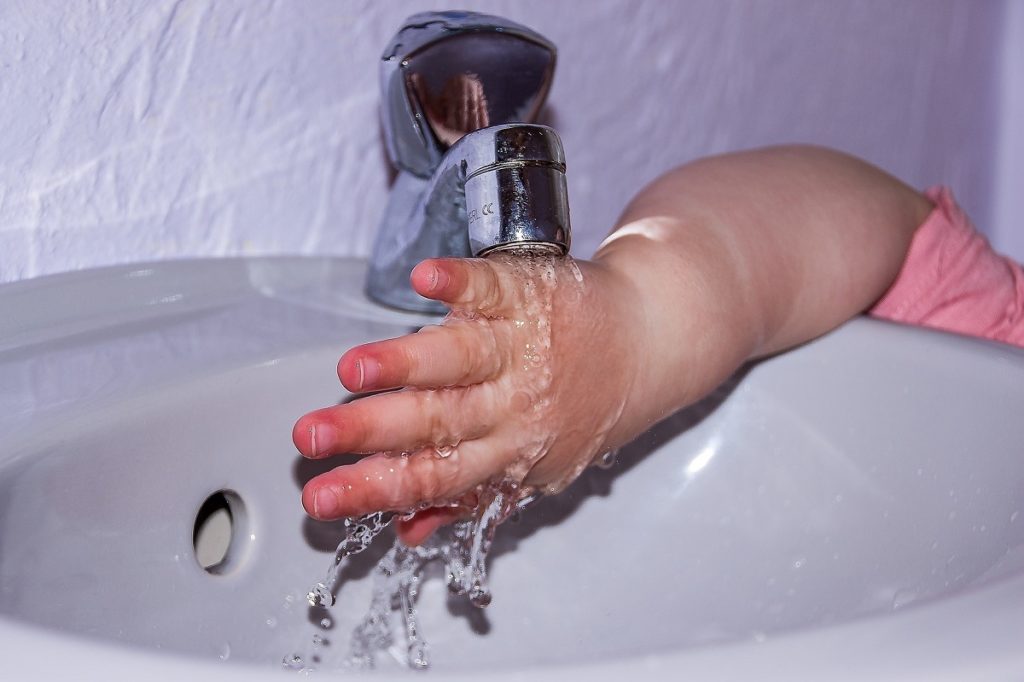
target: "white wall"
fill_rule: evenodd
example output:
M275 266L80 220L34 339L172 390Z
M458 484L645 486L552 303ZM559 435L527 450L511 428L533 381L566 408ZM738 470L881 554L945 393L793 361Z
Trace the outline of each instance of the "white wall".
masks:
M367 254L385 196L388 175L377 124L377 58L385 42L407 14L439 6L416 1L96 0L6 0L0 14L0 282L109 263L195 256L295 253ZM861 155L919 186L948 182L982 226L991 221L998 68L1004 3L951 0L775 1L459 0L458 6L502 14L536 28L560 45L560 61L547 119L562 132L568 156L571 206L578 255L590 254L631 195L644 183L672 165L708 153L784 141L818 142Z
M990 236L995 247L1024 263L1024 0L1011 0L1007 5L1002 44L1001 77L998 135L996 147L996 195L994 199L994 217Z

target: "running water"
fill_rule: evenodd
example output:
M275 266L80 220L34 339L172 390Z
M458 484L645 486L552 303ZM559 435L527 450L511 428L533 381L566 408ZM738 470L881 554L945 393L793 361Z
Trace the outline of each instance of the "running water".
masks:
M570 310L578 307L583 295L583 273L574 261L528 254L497 256L506 263L513 264L521 295L521 315L510 321L522 341L521 365L515 368L511 388L524 398L516 457L506 469L502 480L478 486L470 495L456 500L436 500L421 506L456 506L465 508L470 517L439 531L422 546L409 547L397 541L372 572L372 594L368 612L351 634L348 655L341 667L360 670L374 668L377 653L390 652L415 670L429 667L429 650L421 632L416 607L427 566L441 563L450 594L467 598L475 607L484 608L493 599L487 581L486 563L498 525L546 493L559 492L589 464L606 467L614 465L615 451L600 451L605 435L619 412L592 426L593 437L561 476L540 491L523 483L531 469L550 449L556 433L569 427L552 415L552 319L555 300L568 301ZM316 584L307 596L311 608L328 610L334 603L344 560L365 550L397 515L391 512L378 512L346 521L346 535L339 546L325 580ZM290 669L308 672L310 663L320 662L319 652L305 659L296 653L285 657L283 663ZM444 324L486 323L474 311L454 310ZM433 453L413 456L455 457L458 443L434 445ZM314 635L313 648L316 653L329 641L320 633ZM325 615L320 622L324 631L334 624Z
M345 519L344 523L346 535L337 548L333 564L325 580L316 584L306 597L311 607L329 607L334 605L334 594L340 574L341 565L345 558L358 554L370 546L374 538L388 526L395 516L393 512L376 512L354 519Z
M528 506L537 496L522 497L518 483L506 482L501 485L480 486L478 515L440 531L422 546L412 547L396 542L378 563L372 574L372 595L368 612L352 633L349 653L342 667L359 670L373 669L377 654L398 648L406 663L411 669L426 669L429 665L428 647L421 634L416 609L421 581L429 564L436 562L442 564L449 591L453 595L467 597L474 606L483 608L491 602L491 594L487 584L486 563L497 526L512 514ZM334 605L334 590L338 583L344 559L365 550L396 515L376 513L346 522L348 533L339 546L335 559L324 582L317 583L307 596L311 607L326 609ZM283 659L283 665L291 670L310 672L309 663L300 654L290 654ZM322 648L328 640L318 632L312 642L314 649ZM321 628L328 629L333 622L325 616L321 621Z

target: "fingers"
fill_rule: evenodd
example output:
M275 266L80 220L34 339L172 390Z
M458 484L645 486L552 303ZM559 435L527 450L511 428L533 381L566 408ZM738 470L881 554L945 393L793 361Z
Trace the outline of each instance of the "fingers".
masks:
M421 544L426 540L440 527L447 525L465 516L465 510L459 508L441 507L433 507L417 513L411 518L397 521L396 530L399 539L408 546L416 546Z
M520 283L510 265L478 259L438 259L425 261L415 268L410 279L418 294L447 303L454 310L480 313L481 317L426 329L415 335L365 345L348 351L338 364L339 377L350 391L367 391L409 386L411 390L370 396L354 402L313 412L298 420L292 438L304 456L317 458L340 452L374 452L378 453L314 478L305 485L301 501L312 517L327 520L384 510L406 511L424 503L442 503L452 500L498 474L512 461L498 447L480 445L494 427L495 414L503 414L500 395L491 379L498 377L504 365L502 327L481 319L513 316L519 307ZM403 538L415 545L458 514L437 512L416 517L400 527ZM453 452L442 454L432 446L459 443ZM389 456L384 452L413 452L407 456Z
M457 310L467 310L489 316L508 316L515 312L519 296L511 269L499 262L480 259L462 259L447 258L425 260L414 268L411 275L412 287L422 296L443 302Z
M303 489L302 503L308 514L319 520L330 520L382 510L407 511L424 502L437 503L456 498L501 470L505 463L492 447L485 446L482 441L467 441L443 458L431 447L407 456L372 455L350 465L342 466L310 480Z
M357 392L389 389L407 386L423 388L434 388L450 386L467 386L492 379L501 371L503 362L494 327L489 325L467 322L424 327L418 333L398 338L367 344L351 349L342 356L338 366L338 374L344 386L350 391Z
M493 427L490 391L469 389L443 390L412 390L369 396L353 402L314 411L300 418L293 430L293 442L303 455L310 458L321 458L338 453L408 452L427 445L445 445L480 437Z

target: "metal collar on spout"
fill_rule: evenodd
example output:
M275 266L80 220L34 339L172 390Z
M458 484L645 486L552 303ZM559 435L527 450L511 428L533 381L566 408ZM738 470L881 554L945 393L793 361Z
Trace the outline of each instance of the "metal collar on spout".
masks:
M474 256L482 256L496 250L528 246L541 247L558 255L566 255L570 246L570 228L563 148L557 134L550 128L538 125L513 124L488 128L466 135L448 154L466 165L464 187L470 250Z

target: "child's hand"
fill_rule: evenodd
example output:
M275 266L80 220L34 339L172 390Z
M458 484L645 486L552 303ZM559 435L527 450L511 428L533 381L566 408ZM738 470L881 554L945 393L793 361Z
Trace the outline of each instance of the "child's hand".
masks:
M478 485L506 480L521 484L522 495L534 490L552 492L564 488L599 454L633 436L615 430L645 354L635 301L630 301L630 286L601 264L540 257L495 257L484 260L437 259L422 262L412 273L412 286L423 296L445 302L454 312L441 325L427 327L414 334L352 348L341 359L337 370L344 386L354 393L404 388L306 414L295 426L292 439L306 457L321 458L340 453L367 453L367 457L312 479L303 489L303 506L314 518L328 520L382 510L401 511L436 506L399 528L406 542L417 543L473 506Z

